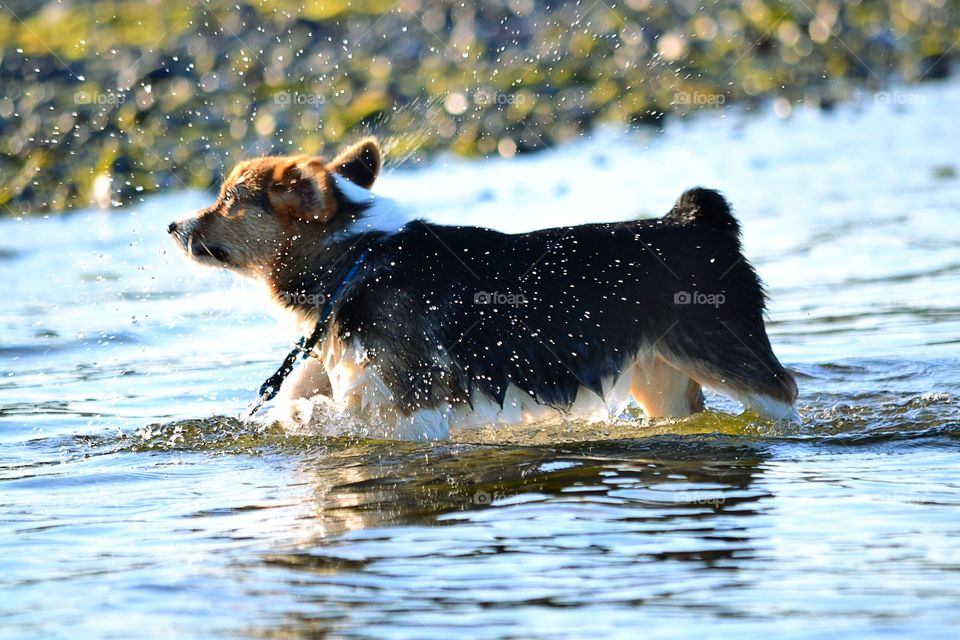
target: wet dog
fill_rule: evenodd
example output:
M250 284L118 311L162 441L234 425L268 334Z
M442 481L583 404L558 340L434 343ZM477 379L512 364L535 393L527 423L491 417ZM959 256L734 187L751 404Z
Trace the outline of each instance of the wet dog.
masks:
M339 408L389 423L399 438L441 438L453 427L491 423L518 423L550 416L616 417L634 401L649 416L683 417L703 409L702 386L718 391L771 419L796 419L797 384L773 354L764 326L765 294L757 274L742 254L739 227L726 200L715 191L699 188L686 191L666 215L657 219L548 229L509 235L481 227L437 225L406 215L396 203L370 191L382 165L377 141L367 138L330 161L310 156L266 157L241 162L226 178L216 202L193 216L169 225L169 232L189 257L202 264L225 268L266 283L273 299L319 338L312 355L282 386L285 398L324 394Z

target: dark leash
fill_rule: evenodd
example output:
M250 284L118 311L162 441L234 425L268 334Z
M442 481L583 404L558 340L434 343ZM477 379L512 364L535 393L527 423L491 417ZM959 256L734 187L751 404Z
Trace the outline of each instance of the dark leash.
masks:
M333 294L326 302L313 332L308 336L302 336L298 341L295 347L290 351L277 371L262 384L259 391L259 397L253 404L249 414L250 418L261 408L264 403L275 398L283 382L292 371L298 358L306 359L321 340L334 307L340 296L367 258L370 250L367 248L362 251Z

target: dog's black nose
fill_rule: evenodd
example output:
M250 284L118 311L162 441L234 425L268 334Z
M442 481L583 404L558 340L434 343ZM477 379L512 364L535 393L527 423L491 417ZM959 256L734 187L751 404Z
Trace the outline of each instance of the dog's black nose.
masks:
M167 229L168 233L172 234L176 232L178 229L178 225L176 222L172 222L168 225Z

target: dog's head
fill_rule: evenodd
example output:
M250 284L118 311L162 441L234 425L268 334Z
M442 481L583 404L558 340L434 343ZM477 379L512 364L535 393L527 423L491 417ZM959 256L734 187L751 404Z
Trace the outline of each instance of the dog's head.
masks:
M353 221L348 213L357 211L356 202L346 199L342 189L337 186L336 175L363 189L370 189L381 168L381 151L375 139L368 138L343 151L332 161L307 155L263 157L241 162L228 174L215 203L192 216L170 224L168 230L177 244L187 255L201 264L227 268L251 277L263 276L290 252L294 240L304 237L315 243L327 232L338 230Z

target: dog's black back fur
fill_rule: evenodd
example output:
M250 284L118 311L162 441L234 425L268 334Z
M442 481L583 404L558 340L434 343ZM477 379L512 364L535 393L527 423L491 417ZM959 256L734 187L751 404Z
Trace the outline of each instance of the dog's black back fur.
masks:
M601 394L604 379L616 379L644 348L653 348L708 383L715 380L746 393L759 393L792 405L797 393L795 383L773 355L763 324L765 298L760 279L741 253L738 225L722 195L704 188L686 191L669 214L660 219L559 228L513 235L475 227L441 226L415 220L396 233L348 239L355 244L337 263L348 266L364 247L372 249L369 258L332 316L341 339L359 338L376 370L406 413L448 402L468 402L478 389L502 405L509 383L528 393L541 404L568 408L582 386ZM722 305L684 303L681 293L722 296Z

